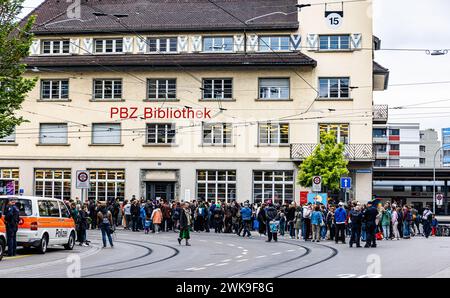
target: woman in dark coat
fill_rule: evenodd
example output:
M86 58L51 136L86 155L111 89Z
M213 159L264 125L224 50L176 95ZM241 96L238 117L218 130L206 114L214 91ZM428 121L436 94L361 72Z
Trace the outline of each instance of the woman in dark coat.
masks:
M261 206L259 211L257 215L257 219L259 223L259 228L258 228L260 236L262 234L266 235L266 218L265 209L266 205L263 203Z
M180 231L178 239L179 244L181 245L181 243L182 239L186 239L186 246L190 246L189 242L190 236L190 232L192 221L191 210L189 206L189 203L185 203L182 209L181 210L179 222L180 227Z

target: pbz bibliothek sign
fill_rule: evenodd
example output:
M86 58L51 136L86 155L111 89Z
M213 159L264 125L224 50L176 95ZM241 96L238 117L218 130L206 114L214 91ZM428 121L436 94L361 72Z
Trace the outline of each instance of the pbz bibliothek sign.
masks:
M153 119L184 119L195 120L197 119L202 120L207 119L211 119L211 110L206 108L197 109L187 108L163 108L147 107L143 108L133 107L110 107L110 119L140 119L144 120Z

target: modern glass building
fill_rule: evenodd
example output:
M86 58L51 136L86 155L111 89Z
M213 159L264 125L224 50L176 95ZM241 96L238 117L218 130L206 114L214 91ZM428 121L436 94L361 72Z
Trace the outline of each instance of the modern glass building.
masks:
M442 160L444 168L445 167L450 167L450 128L443 128L442 131L442 143L444 147L443 152L443 156Z

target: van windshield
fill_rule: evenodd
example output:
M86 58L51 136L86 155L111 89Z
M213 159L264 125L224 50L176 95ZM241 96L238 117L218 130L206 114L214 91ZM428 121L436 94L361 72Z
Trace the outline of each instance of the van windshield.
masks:
M32 204L31 200L27 199L20 199L14 198L16 201L16 206L18 207L20 216L22 217L27 216L31 216L33 212L32 211ZM1 209L3 215L10 199L11 198L0 198L0 211Z

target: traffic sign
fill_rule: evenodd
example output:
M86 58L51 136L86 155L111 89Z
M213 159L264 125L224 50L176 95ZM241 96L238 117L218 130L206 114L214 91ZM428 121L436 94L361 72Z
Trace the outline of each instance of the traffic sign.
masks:
M436 195L436 205L441 206L443 206L444 195L440 193L439 193L437 194Z
M76 188L79 189L88 189L90 185L90 176L89 171L83 170L78 170L76 173Z
M342 189L350 189L352 186L352 179L349 177L342 177L340 180L340 184Z
M322 187L321 186L322 180L321 176L315 176L313 177L312 190L314 192L320 192Z

